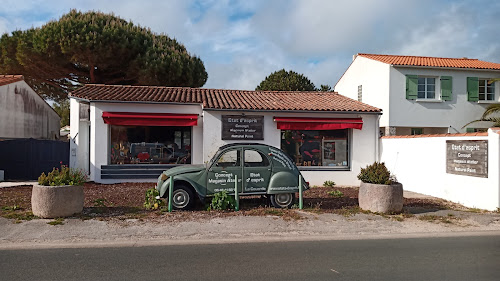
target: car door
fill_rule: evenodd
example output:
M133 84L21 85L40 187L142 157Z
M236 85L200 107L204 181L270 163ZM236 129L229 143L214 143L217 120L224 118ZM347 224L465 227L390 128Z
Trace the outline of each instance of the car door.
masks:
M244 161L243 174L244 184L243 193L266 193L269 184L269 180L271 175L271 164L267 156L263 153L257 150L253 149L244 149Z
M234 149L229 149L220 154L209 169L207 175L207 181L206 185L207 189L207 195L211 195L222 191L226 191L229 193L234 193L235 181L235 176L238 176L238 191L242 192L242 148L232 148Z

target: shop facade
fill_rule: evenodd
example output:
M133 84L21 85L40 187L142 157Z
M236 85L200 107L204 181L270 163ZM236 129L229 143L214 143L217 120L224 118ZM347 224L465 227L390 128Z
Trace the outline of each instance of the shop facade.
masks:
M156 87L87 85L71 94L71 166L87 171L92 181L103 183L154 181L163 170L180 165L207 163L220 146L231 143L263 143L280 148L288 154L312 185L320 185L327 180L334 181L338 184L353 185L358 183L357 176L361 167L378 160L378 122L381 110L334 93L314 92L266 92Z

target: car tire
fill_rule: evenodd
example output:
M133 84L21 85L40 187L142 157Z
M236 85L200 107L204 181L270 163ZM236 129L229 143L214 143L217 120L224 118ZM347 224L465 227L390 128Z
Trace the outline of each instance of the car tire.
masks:
M270 197L270 201L272 206L276 208L291 208L292 206L295 202L295 194L293 193L280 193L278 194L271 194Z
M174 209L181 210L188 210L192 209L195 200L193 192L191 188L187 186L182 184L177 184L179 185L174 185L174 188L172 196L172 206ZM168 194L167 196L167 204L168 202Z

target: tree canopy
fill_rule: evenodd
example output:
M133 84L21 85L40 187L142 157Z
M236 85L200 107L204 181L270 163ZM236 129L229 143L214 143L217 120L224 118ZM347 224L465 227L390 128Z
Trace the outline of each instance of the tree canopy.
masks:
M257 91L331 91L331 87L328 85L322 85L318 89L305 75L292 71L287 71L284 69L274 72L265 78L256 88Z
M0 39L0 74L23 74L27 83L45 98L50 98L58 101L65 98L73 88L85 83L176 86L199 87L204 85L208 76L203 63L200 58L189 54L182 44L164 34L157 34L114 15L92 11L83 13L76 10L72 10L56 21L51 21L39 28L33 28L23 31L15 31L10 34L4 34Z

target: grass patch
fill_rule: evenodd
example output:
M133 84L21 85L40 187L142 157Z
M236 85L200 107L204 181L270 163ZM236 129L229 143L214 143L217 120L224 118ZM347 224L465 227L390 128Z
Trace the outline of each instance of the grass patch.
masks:
M452 214L447 214L447 216L427 215L423 215L418 217L419 220L425 221L438 223L451 224L456 221L461 220Z
M343 207L335 212L336 213L345 217L350 217L360 213L367 213L358 206L352 206L350 207Z
M51 225L64 225L64 218L57 218L52 221L46 223L48 224Z
M485 212L481 209L477 208L468 208L467 210L468 212L477 213L482 213Z

